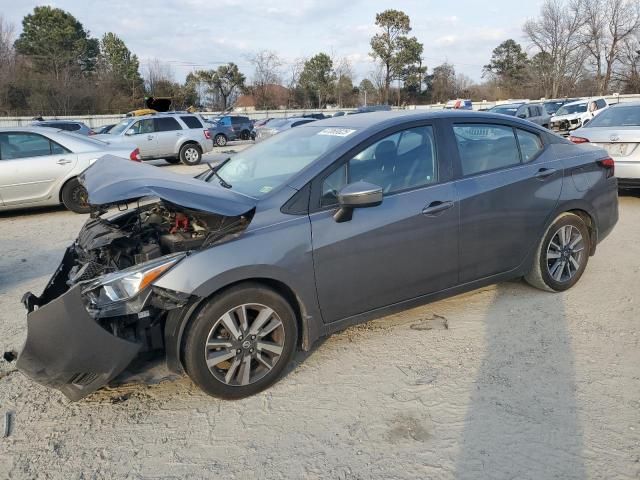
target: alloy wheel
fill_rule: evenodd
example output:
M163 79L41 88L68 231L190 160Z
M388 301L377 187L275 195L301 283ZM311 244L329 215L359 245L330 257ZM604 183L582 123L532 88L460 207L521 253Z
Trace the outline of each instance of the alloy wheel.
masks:
M559 228L551 238L546 253L546 260L548 272L552 279L561 283L570 281L581 268L584 256L584 239L578 228L572 225L566 225Z
M199 157L199 152L194 147L190 147L186 149L184 154L185 158L189 163L193 163L198 161Z
M273 309L261 304L245 304L232 308L218 319L208 334L205 346L205 360L211 374L220 381L231 386L244 386L257 382L271 371L278 361L283 351L285 342L285 333L284 326L279 316Z

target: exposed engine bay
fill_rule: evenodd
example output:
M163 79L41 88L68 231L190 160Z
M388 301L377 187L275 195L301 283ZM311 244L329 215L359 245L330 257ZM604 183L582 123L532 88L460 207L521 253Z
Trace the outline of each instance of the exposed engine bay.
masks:
M246 216L230 217L188 209L162 201L143 206L109 220L97 216L89 220L82 229L74 246L76 257L76 264L70 269L67 281L68 286L108 273L121 270L169 254L206 248L245 229L251 219Z
M28 292L22 299L29 313L53 302L73 289L80 289L86 311L95 322L112 335L138 344L142 352L164 349L163 331L167 313L185 305L191 300L189 295L155 287L151 282L143 285L135 282L159 267L177 262L190 252L210 247L239 235L250 222L253 213L232 217L180 207L162 200L115 214L110 218L101 218L106 210L99 210L85 223L76 240L67 250L61 263L40 297Z

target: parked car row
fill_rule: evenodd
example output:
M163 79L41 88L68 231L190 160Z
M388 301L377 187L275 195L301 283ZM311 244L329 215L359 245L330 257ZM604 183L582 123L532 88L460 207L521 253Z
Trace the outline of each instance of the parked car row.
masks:
M595 98L555 100L540 102L529 102L523 101L497 105L487 111L489 112L513 116L530 121L549 129L561 135L568 136L571 131L581 127L587 123L596 115L608 106L606 100L600 96Z

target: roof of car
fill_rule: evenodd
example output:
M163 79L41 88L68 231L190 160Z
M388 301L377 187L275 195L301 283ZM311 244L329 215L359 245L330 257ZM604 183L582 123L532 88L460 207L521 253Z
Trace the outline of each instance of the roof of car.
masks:
M611 104L609 106L610 108L629 107L634 107L639 108L640 106L640 101L635 101L631 102L626 102Z
M83 122L75 120L54 119L50 119L52 120L38 120L33 122L34 125L46 123L74 123L83 124Z
M507 117L504 115L487 112L480 112L468 110L439 110L435 111L405 110L399 111L383 111L337 117L333 117L321 120L317 120L305 126L313 127L324 126L328 127L365 129L370 127L383 126L394 126L409 121L413 121L426 120L440 118L462 118L477 117L479 121L483 120L493 120L517 122L530 127L532 123L515 118Z

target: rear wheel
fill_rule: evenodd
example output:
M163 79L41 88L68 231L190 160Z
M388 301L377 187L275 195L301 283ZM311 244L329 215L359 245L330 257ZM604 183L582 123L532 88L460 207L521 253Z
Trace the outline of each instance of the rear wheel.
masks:
M90 207L88 201L88 194L85 188L80 183L77 178L73 178L66 183L63 188L61 194L61 198L62 202L66 208L76 213L90 213Z
M240 138L241 136L241 140L249 140L250 138L250 131L248 130L243 130L241 133Z
M558 292L567 290L577 283L584 271L588 262L589 254L590 236L588 228L582 218L572 213L563 213L552 224L543 237L538 247L531 271L525 277L526 281L533 286L545 290Z
M184 362L187 373L202 390L211 395L224 398L242 398L259 392L275 383L295 352L297 341L297 324L294 312L288 302L272 289L256 284L239 285L211 298L201 310L188 328L184 345Z
M217 134L214 138L215 145L219 147L222 147L226 146L227 142L227 137L223 134Z
M196 165L200 163L202 155L202 151L198 145L191 143L189 143L182 146L179 153L179 157L182 162L186 165Z

